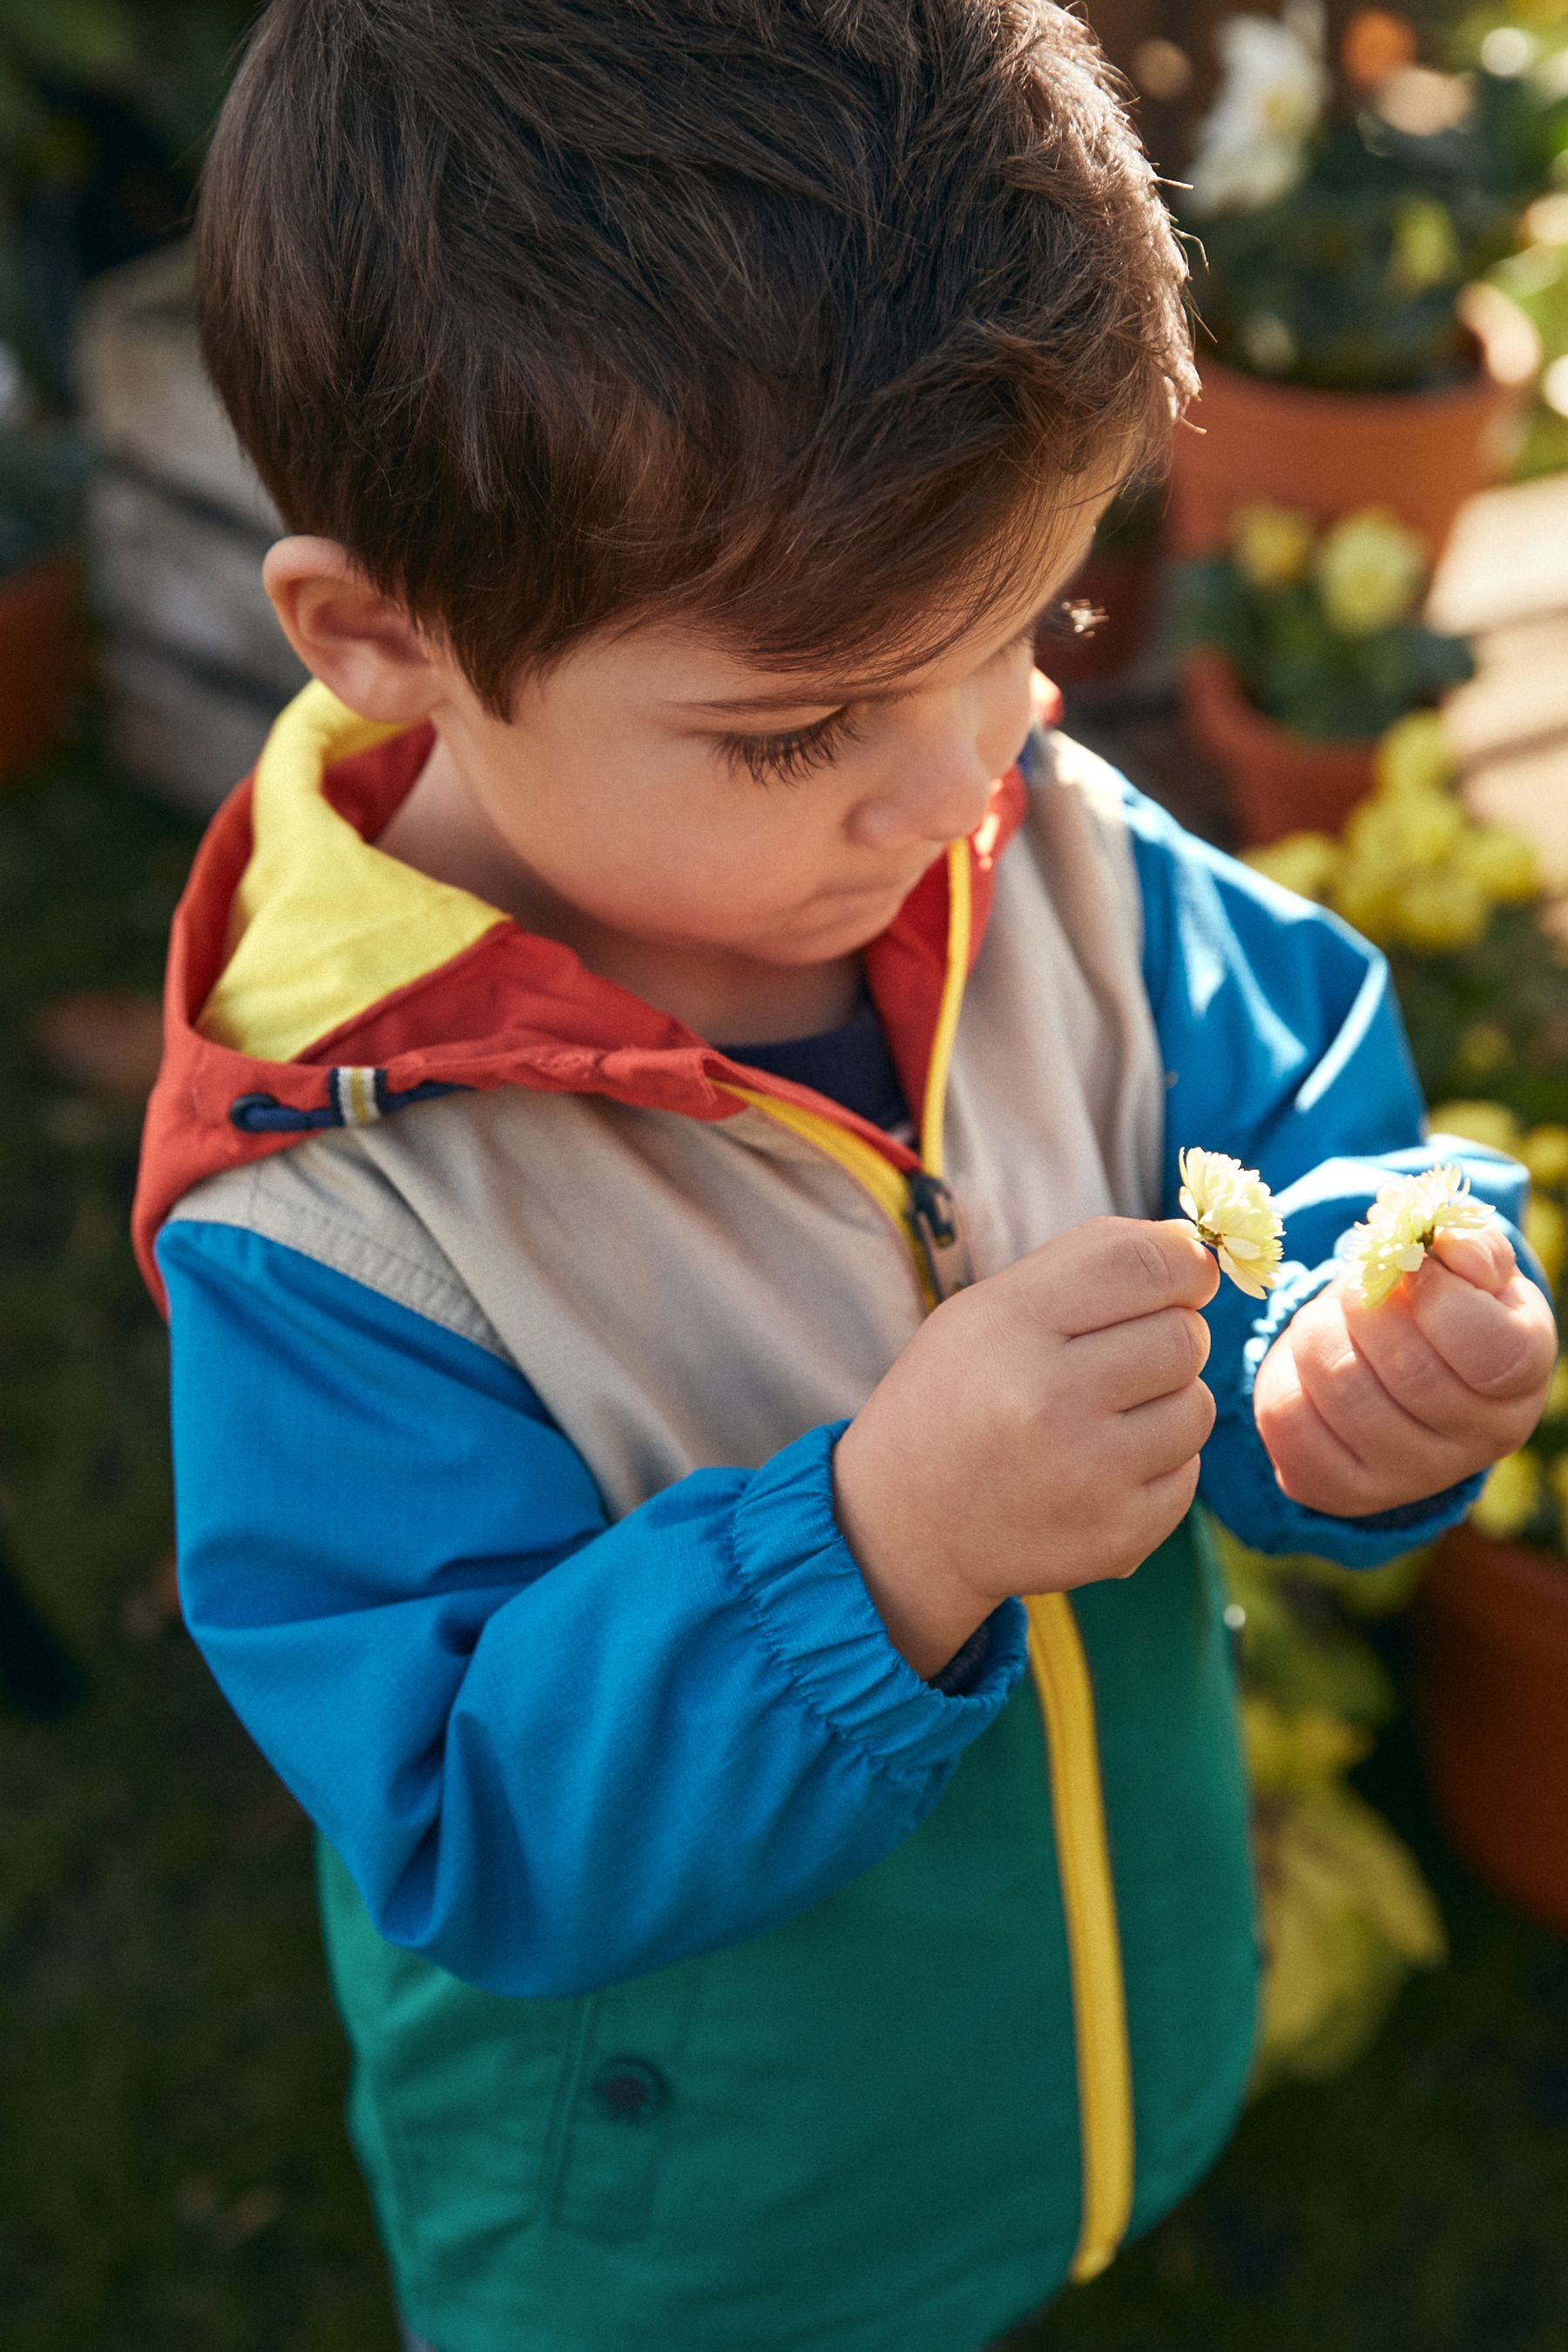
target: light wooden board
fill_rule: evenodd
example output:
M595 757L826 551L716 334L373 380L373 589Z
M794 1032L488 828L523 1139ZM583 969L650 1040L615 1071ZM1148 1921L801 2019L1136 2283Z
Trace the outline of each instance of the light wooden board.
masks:
M204 664L239 673L285 700L304 684L308 675L283 636L261 584L261 562L268 541L263 532L204 503L171 496L145 478L111 468L98 478L90 493L89 520L93 604L112 635L154 644Z
M165 480L276 536L280 527L274 509L233 434L202 367L197 342L190 249L182 243L100 278L86 300L75 353L79 389L88 421L100 446L153 480Z
M200 674L155 651L110 642L101 649L100 662L112 751L129 772L149 784L156 793L205 818L255 764L277 707L230 682Z

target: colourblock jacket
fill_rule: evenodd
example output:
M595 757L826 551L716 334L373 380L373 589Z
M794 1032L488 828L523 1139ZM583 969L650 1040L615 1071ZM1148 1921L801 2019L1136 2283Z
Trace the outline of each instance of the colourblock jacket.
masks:
M1199 1511L1129 1580L1004 1605L967 1685L922 1683L890 1645L832 1515L834 1440L951 1280L956 1221L983 1276L1094 1213L1171 1214L1179 1146L1197 1142L1261 1168L1289 1223L1285 1279L1262 1305L1226 1286L1210 1310L1218 1423L1204 1456L1203 1502L1252 1545L1371 1565L1438 1531L1472 1490L1368 1521L1325 1518L1281 1495L1251 1420L1252 1375L1385 1176L1434 1157L1382 960L1340 923L1194 840L1048 722L864 961L920 1141L913 1150L808 1090L742 1066L476 898L416 874L373 845L428 752L429 731L374 729L311 687L279 722L258 772L214 821L175 922L163 1073L151 1105L137 1210L138 1247L170 1314L181 1583L190 1627L237 1713L320 1827L323 1916L336 1993L356 2055L351 2120L408 2318L449 2352L965 2352L1111 2255L1192 2185L1231 2128L1250 2061L1258 1950L1224 1599ZM1461 1144L1476 1191L1517 1213L1522 1171Z

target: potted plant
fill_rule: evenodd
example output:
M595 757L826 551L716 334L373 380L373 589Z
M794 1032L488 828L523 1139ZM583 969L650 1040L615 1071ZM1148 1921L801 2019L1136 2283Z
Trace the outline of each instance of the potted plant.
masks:
M1560 1360L1541 1426L1530 1445L1495 1465L1466 1524L1440 1544L1422 1588L1416 1617L1424 1745L1434 1797L1454 1843L1488 1882L1533 1916L1568 1935L1568 1357ZM1506 1106L1483 1098L1435 1110L1434 1124L1471 1132L1526 1160L1535 1185L1528 1234L1555 1289L1561 1285L1564 1251L1563 1187L1568 1181L1568 1127L1552 1120L1525 1130Z
M1336 58L1329 58L1317 0L1292 0L1281 20L1241 14L1220 25L1221 88L1198 130L1183 215L1198 251L1195 292L1214 348L1202 365L1203 391L1178 441L1173 487L1173 543L1184 553L1218 545L1233 506L1263 498L1324 514L1385 500L1439 552L1460 503L1506 468L1538 354L1529 326L1498 291L1474 283L1515 246L1519 214L1548 184L1552 153L1568 142L1568 99L1549 80L1493 69L1482 54L1467 71L1443 72L1420 62L1414 26L1386 8L1366 9L1352 19Z
M1559 1381L1559 1402L1533 1446L1497 1465L1470 1520L1441 1543L1423 1584L1416 1613L1423 1741L1434 1798L1453 1843L1482 1877L1527 1913L1568 1935L1568 1556L1563 1516L1568 1497L1568 1393Z
M1561 1291L1568 1235L1568 959L1540 919L1541 885L1528 845L1468 820L1451 792L1453 763L1437 714L1415 714L1395 732L1378 792L1339 837L1300 835L1252 856L1255 865L1333 906L1387 948L1436 1134L1454 1133L1521 1157L1533 1178L1525 1234L1554 1291ZM1420 1583L1415 1614L1423 1739L1436 1805L1455 1844L1490 1884L1531 1915L1568 1933L1568 1359L1559 1364L1541 1427L1529 1445L1494 1468L1467 1523L1439 1544Z
M1526 316L1539 337L1543 355L1537 401L1528 419L1523 442L1512 469L1514 479L1527 479L1568 469L1568 191L1540 199L1524 216L1530 241L1491 271L1489 282ZM1564 48L1564 70L1568 72L1568 47Z
M1184 649L1181 699L1188 731L1225 774L1242 841L1260 845L1303 828L1331 832L1373 788L1379 737L1414 706L1428 704L1472 673L1468 643L1430 630L1417 616L1429 575L1426 551L1420 539L1385 508L1354 509L1321 530L1307 511L1255 501L1234 511L1225 554L1190 560L1175 580L1172 622Z
M1356 1622L1405 1606L1417 1563L1411 1555L1374 1572L1351 1572L1311 1558L1269 1559L1251 1551L1216 1525L1214 1530L1229 1595L1226 1620L1237 1643L1264 1967L1259 2029L1250 2086L1254 2096L1285 2079L1321 2079L1348 2066L1373 2037L1410 1969L1438 1963L1447 1950L1441 1920L1415 1859L1380 1814L1351 1786L1347 1777L1398 1704L1388 1675Z
M0 782L8 781L41 761L53 746L82 667L83 639L80 619L80 567L77 549L80 496L86 467L82 446L77 436L58 426L36 425L0 430Z
M248 0L0 0L0 339L20 354L30 377L57 403L68 402L71 388L70 349L80 285L90 276L147 251L178 232L185 221L203 143L234 62L235 46L258 10Z

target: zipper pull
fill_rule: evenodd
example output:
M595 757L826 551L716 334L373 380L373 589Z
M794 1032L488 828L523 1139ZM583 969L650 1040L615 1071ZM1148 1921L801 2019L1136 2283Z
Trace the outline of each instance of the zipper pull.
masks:
M914 1171L907 1178L910 1221L937 1304L972 1284L977 1278L955 1196L943 1181L923 1170Z

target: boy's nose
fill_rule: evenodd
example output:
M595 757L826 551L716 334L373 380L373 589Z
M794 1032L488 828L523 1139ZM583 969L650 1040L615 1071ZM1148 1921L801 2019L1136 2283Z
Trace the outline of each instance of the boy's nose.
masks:
M979 751L970 733L942 743L923 742L880 790L858 805L847 824L851 837L865 847L892 848L922 841L937 847L971 831L982 821L990 800L995 775Z

